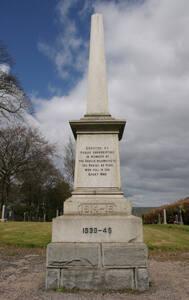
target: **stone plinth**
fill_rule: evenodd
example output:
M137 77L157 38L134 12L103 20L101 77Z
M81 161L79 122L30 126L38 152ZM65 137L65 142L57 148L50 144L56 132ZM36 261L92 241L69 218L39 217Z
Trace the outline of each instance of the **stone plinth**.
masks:
M147 261L148 253L146 245L143 242L142 219L131 215L113 215L88 215L84 214L78 215L65 215L53 219L52 238L52 243L49 244L47 250L47 262L46 289L58 288L92 290L123 290L130 289L142 291L149 288L149 280L147 268Z
M47 254L47 267L46 288L65 288L70 289L77 288L85 290L123 290L130 289L142 291L148 289L149 285L147 266L147 248L145 244L141 243L59 243L52 243L48 245Z
M91 243L98 242L129 242L127 243L136 242L142 242L143 240L142 222L140 218L131 215L129 216L91 216L64 215L53 219L52 232L52 242L91 242Z

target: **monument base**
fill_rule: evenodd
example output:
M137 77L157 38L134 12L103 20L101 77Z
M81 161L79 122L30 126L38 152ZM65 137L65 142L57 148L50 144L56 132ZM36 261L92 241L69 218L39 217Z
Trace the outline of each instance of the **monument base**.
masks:
M146 245L143 243L86 243L62 243L49 243L47 250L47 263L46 286L47 289L54 289L59 288L89 290L124 290L129 289L143 291L149 288L149 280L147 268L147 258L148 254Z
M142 222L141 218L132 215L128 216L117 215L97 216L93 215L89 216L81 215L80 216L74 215L63 215L53 219L52 228L52 242L75 242L79 243L82 242L86 243L91 242L91 243L100 242L114 243L127 242L125 243L143 242L143 233Z

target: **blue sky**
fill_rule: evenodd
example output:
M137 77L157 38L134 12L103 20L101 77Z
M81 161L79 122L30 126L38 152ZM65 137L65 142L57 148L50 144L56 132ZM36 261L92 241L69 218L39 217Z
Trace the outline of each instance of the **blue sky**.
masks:
M104 20L106 56L110 113L114 117L127 119L127 125L120 146L122 182L123 192L138 206L156 206L188 196L189 168L189 120L188 116L189 106L188 96L189 92L189 0L152 0L120 1L65 0L49 1L42 0L22 1L0 0L0 38L7 46L11 55L15 60L14 72L18 75L25 90L30 96L35 109L35 114L28 117L29 122L35 126L39 127L44 136L51 142L56 144L59 153L63 154L63 148L71 133L68 123L69 120L82 118L86 111L87 71L90 22L90 16L92 12L102 13Z
M15 62L14 71L21 81L24 88L28 94L35 93L41 97L50 97L52 93L47 86L52 86L58 88L62 94L66 94L73 86L77 82L78 78L83 72L79 73L74 70L70 72L69 77L63 80L53 65L53 62L46 57L39 49L39 43L47 43L50 45L56 44L56 37L64 30L63 25L60 21L57 7L60 1L40 0L35 0L29 1L21 0L17 1L7 0L1 0L0 21L0 38L6 45ZM69 18L77 21L77 25L82 38L87 40L89 36L89 17L85 16L83 22L77 20L77 11L82 9L81 1L74 4L69 14Z
M9 0L1 0L0 21L0 39L4 42L15 62L13 70L20 80L25 90L29 95L33 94L46 98L51 97L55 90L63 95L68 93L75 85L82 76L87 65L88 51L88 45L90 26L90 16L94 11L94 5L100 1L87 0L82 1L66 0L61 1L57 0L34 0L30 1L22 0L15 1ZM81 38L85 48L85 52L84 56L86 61L83 61L83 68L79 69L69 66L68 69L69 74L66 79L61 77L63 77L54 65L52 59L48 59L50 55L44 55L45 49L41 50L40 44L52 46L51 53L54 48L62 47L58 43L59 37L65 33L67 24L73 21L76 26L77 30L76 34ZM127 0L128 6L139 5L144 1L138 0ZM101 2L108 3L119 3L123 1L110 0ZM76 57L81 49L77 48L75 53ZM61 13L61 6L65 5L64 12Z

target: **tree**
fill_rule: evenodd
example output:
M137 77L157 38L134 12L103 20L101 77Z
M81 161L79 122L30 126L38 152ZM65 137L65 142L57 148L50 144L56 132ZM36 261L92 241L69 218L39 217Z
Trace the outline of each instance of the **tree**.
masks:
M8 52L5 46L1 43L0 44L0 119L2 119L2 117L10 118L11 115L13 115L20 118L22 115L23 111L25 111L29 106L29 102L28 98L22 88L16 76L11 73L6 72L3 67L7 66L9 70L10 66L14 63Z
M19 126L17 127L9 127L0 129L0 172L1 194L1 205L8 203L11 184L16 181L18 181L18 177L20 174L30 170L37 170L40 161L42 161L50 156L54 154L54 147L48 144L40 134L34 129Z
M65 182L64 178L58 169L54 165L50 158L44 157L38 163L38 168L31 170L26 170L19 175L17 184L13 184L11 187L11 192L9 198L9 209L14 212L14 215L17 220L23 220L23 218L26 220L50 220L56 216L57 209L61 215L63 211L63 202L71 196L69 184Z
M13 201L15 202L11 205L16 213L22 208L22 217L24 212L26 212L28 217L31 221L33 219L37 220L42 218L43 219L50 219L56 215L56 210L62 211L63 207L63 203L66 198L70 196L69 185L65 183L64 179L58 169L56 169L52 162L49 158L44 158L40 160L37 170L27 170L19 176L20 185L20 189L18 201Z
M69 184L73 185L74 178L75 162L75 147L72 139L69 137L68 143L65 145L64 150L64 171L65 177L69 183Z

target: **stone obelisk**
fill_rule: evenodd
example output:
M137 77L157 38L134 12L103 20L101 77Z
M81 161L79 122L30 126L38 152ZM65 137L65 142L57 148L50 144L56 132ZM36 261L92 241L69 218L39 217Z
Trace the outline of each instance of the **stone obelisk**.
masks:
M69 289L75 288L96 290L100 289L111 290L123 290L127 289L144 290L149 287L147 267L147 248L143 241L142 219L131 215L131 204L124 196L121 189L119 147L119 140L121 140L126 120L119 120L112 117L109 112L104 45L103 20L99 13L92 16L91 28L87 100L87 111L84 117L75 121L70 121L70 125L76 141L76 159L74 185L72 196L64 202L64 215L53 219L52 232L52 240L47 249L47 264L46 287L51 288L63 287Z
M102 16L98 14L92 16L91 25L90 48L89 60L88 79L87 103L87 114L92 116L97 115L109 115L108 108L108 95L106 75L106 67L104 47L104 40L103 23Z

